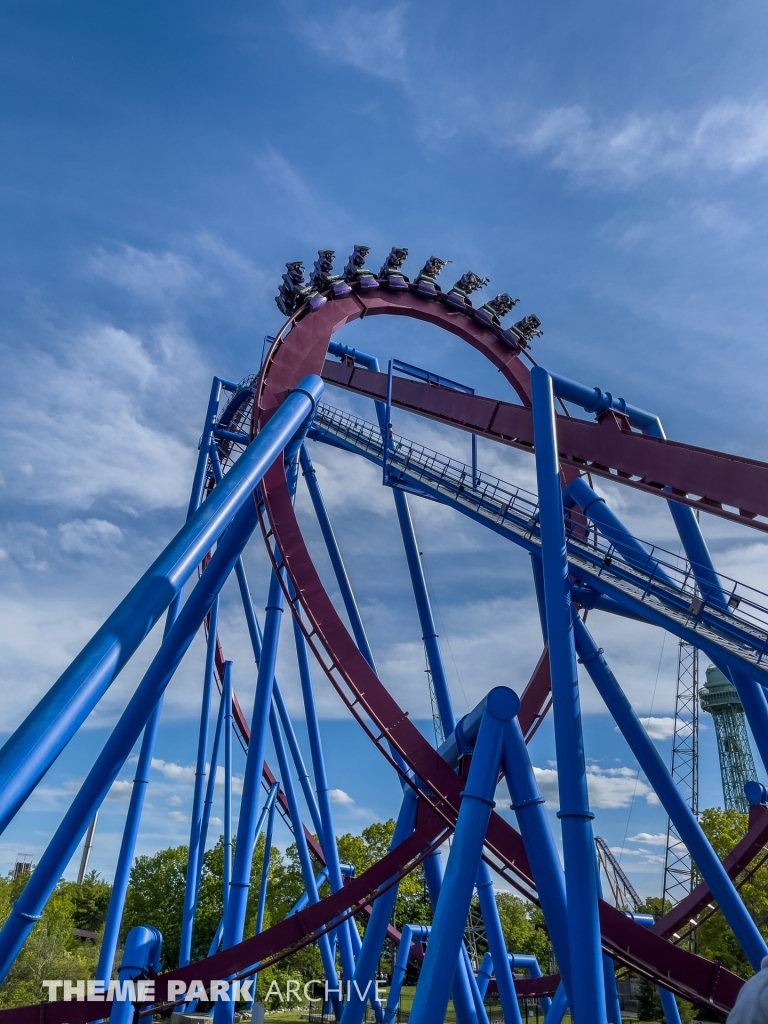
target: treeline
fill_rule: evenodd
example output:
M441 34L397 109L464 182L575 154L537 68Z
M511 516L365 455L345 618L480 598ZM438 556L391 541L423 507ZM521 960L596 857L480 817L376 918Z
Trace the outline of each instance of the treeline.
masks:
M43 999L42 980L51 978L75 980L93 978L112 886L93 873L81 884L61 880L0 990L0 1006L18 1006ZM186 875L187 846L178 846L137 858L132 869L121 932L121 941L134 925L154 925L163 935L162 967L165 971L177 966ZM496 898L508 950L536 954L545 974L550 966L550 945L542 914L537 907L509 893L498 893ZM223 849L221 842L205 853L193 942L193 960L206 956L220 920L223 906ZM272 848L264 928L283 919L305 891L296 849L294 845L285 852ZM697 951L746 978L753 972L719 911L697 931ZM345 834L338 838L340 860L353 865L359 874L386 854L394 829L394 820L369 826L359 835ZM430 924L432 914L423 870L419 868L401 882L392 922L399 929L405 924ZM286 978L310 979L323 977L318 949L311 945L262 972L258 993L264 994L275 979L284 993ZM747 831L747 817L737 811L705 810L701 823L719 855L723 858ZM762 867L741 889L742 897L764 935L768 935L768 867ZM245 934L254 933L258 892L264 854L264 840L261 836L254 855ZM0 877L0 921L4 921L27 881ZM391 950L385 949L380 965L381 972L391 973ZM647 910L661 917L661 900L648 900ZM75 929L97 933L96 942L76 937ZM365 922L357 921L362 936ZM321 891L321 897L329 893L327 885Z

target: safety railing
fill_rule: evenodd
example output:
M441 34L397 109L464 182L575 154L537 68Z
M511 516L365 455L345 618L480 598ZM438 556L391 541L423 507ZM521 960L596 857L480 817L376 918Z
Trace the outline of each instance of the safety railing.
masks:
M644 544L648 556L645 565L627 559L618 545L595 530L579 513L566 513L568 556L574 569L580 569L586 582L604 579L642 602L652 602L693 629L768 669L768 594L718 573L719 590L700 586L688 560L654 544ZM396 434L388 439L389 482L423 490L432 497L446 499L478 517L492 523L496 530L511 533L529 547L540 545L537 495L487 473L481 473L474 487L470 466ZM380 464L383 458L383 441L378 427L352 414L321 404L317 410L310 436L361 454Z

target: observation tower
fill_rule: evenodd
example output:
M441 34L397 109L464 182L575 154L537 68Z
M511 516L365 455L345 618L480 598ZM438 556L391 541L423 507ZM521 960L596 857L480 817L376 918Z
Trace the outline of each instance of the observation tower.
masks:
M756 770L747 732L745 712L736 688L716 666L710 665L706 670L706 685L700 689L700 703L702 710L712 715L714 721L722 784L725 810L735 809L747 813L749 806L744 791L744 783L756 779Z

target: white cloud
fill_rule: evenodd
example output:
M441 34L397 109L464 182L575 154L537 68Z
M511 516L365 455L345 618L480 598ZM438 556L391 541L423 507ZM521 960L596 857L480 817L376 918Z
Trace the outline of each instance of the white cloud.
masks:
M350 805L355 803L354 799L342 789L334 788L328 789L328 795L331 802L342 805Z
M129 800L133 790L133 780L115 780L110 789L108 795L108 799L119 800Z
M189 766L182 766L173 762L169 762L156 758L152 758L151 768L160 772L165 777L176 781L193 782L195 775L195 767L191 765Z
M674 735L675 723L675 719L670 717L648 717L640 719L650 739L655 740L666 740L670 738Z
M212 816L209 820L209 824L217 826L223 826L224 823L222 819L217 816Z
M638 777L636 772L627 767L604 769L596 765L587 765L587 779L590 807L597 809L615 809L629 806L634 797L644 797L649 804L658 804L658 799L648 784ZM558 788L558 773L556 768L543 768L534 767L534 773L542 795L544 799L556 805L559 801Z
M181 798L177 794L173 794L167 801L168 804L172 806L181 806L183 802Z
M174 810L167 813L167 817L171 820L178 823L185 823L190 820L189 816L179 811Z
M733 174L744 173L768 161L768 102L740 103L725 99L696 116L665 111L646 114L630 113L613 123L599 123L580 105L560 107L542 112L528 129L514 135L514 143L528 153L548 156L552 165L580 176L602 176L624 183L633 183L657 173L680 173L695 170L722 171Z
M106 549L110 549L122 540L123 536L122 530L114 524L106 520L95 518L90 518L86 520L77 519L59 525L60 543L62 549L65 553L91 556L103 553Z
M367 9L356 4L350 5L332 16L327 10L318 18L301 17L296 24L306 42L322 55L338 63L349 65L377 77L393 81L404 81L406 77L406 52L404 23L408 5L400 3L384 8Z
M666 833L660 833L650 834L645 832L641 832L632 837L629 837L628 841L633 842L640 842L647 845L658 846L664 846L666 843Z
M130 245L124 244L115 252L109 252L98 246L87 264L92 273L138 295L144 301L165 298L168 294L181 292L198 281L201 275L188 260L172 252L155 253L137 249Z

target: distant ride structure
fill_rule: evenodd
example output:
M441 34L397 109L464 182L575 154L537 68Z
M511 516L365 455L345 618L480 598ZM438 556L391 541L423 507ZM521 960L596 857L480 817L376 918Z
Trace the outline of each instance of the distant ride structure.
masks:
M747 731L745 712L735 686L717 666L711 665L706 670L706 682L700 691L701 709L712 716L714 722L723 791L724 806L726 810L735 809L747 814L749 805L743 786L749 781L756 779L756 771Z
M395 946L398 985L409 963L421 965L410 1024L441 1024L451 999L460 1024L488 1024L484 995L496 991L505 1022L520 1022L520 1001L535 999L551 1024L569 1008L576 1024L621 1024L615 972L626 967L658 985L667 1020L679 1019L676 995L723 1014L733 1005L742 979L686 948L686 939L716 904L755 969L768 951L734 884L768 843L768 794L741 764L749 796L750 832L721 863L699 826L691 800L661 760L591 632L600 633L599 611L656 625L712 661L737 696L764 765L768 764L768 595L717 573L693 509L768 533L768 464L668 440L656 414L537 365L530 350L542 327L534 313L502 325L518 300L505 291L475 307L470 298L489 282L470 270L445 292L436 280L448 261L431 256L411 282L404 271L409 250L394 246L376 274L365 268L369 247L356 246L341 275L333 274L334 251L320 249L308 283L300 260L287 263L276 304L287 320L269 341L260 370L239 383L213 378L185 525L0 751L0 824L8 826L157 621L165 615L163 642L0 931L0 976L5 976L138 740L142 739L96 980L110 980L165 687L201 629L206 649L179 965L158 975L160 935L149 925L130 931L118 977L126 981L153 977L154 996L112 1006L111 1019L119 1024L194 1003L189 985L241 987L270 965L313 942L318 948L328 989L328 1010L342 1024L362 1024L367 1005L383 1024L397 1007L378 1003L371 989L385 942ZM455 716L409 503L436 500L518 546L529 556L544 640L542 654L521 694L489 679L485 698L466 716ZM427 686L433 709L433 738L423 735L384 686L311 459L312 444L326 444L376 465L393 498L425 651ZM664 808L700 879L658 922L638 911L638 898L604 843L595 849L579 700L579 662L591 680ZM402 802L390 851L357 876L339 858L312 675L323 673L402 787ZM336 339L344 325L373 316L411 317L458 337L487 358L511 386L509 401L486 398L467 385L392 357L383 371L375 357ZM538 493L485 473L476 460L466 465L394 432L393 413L399 409L533 455ZM224 913L207 957L191 962L191 941L218 766L224 773ZM678 556L636 538L592 485L596 476L667 502L684 554ZM507 950L494 893L494 874L541 907L559 971L545 975L528 950ZM277 813L294 833L306 893L285 920L263 927L268 858ZM235 576L258 676L252 713L243 713L219 626L218 593ZM526 746L550 711L554 720L562 862ZM306 763L276 677L278 643L285 629L293 635L309 742ZM421 864L434 911L432 925L390 925L398 883ZM297 486L306 486L334 574L337 601L328 593L312 560L293 504ZM104 1013L83 1000L0 1010L0 1022L83 1024ZM254 534L270 556L271 570L264 620L258 618L241 555ZM254 844L263 830L267 854L259 885L256 934L244 934ZM332 386L372 401L371 421L339 410L324 399ZM232 740L248 751L237 825L233 827ZM516 828L493 808L500 773L507 780ZM598 851L620 883L612 903L602 899ZM215 1001L214 1024L231 1024L236 1003ZM706 710L722 715L719 692L708 671ZM479 963L465 941L481 931L489 954ZM270 737L277 761L274 770L264 759Z

